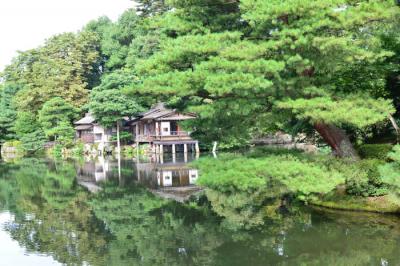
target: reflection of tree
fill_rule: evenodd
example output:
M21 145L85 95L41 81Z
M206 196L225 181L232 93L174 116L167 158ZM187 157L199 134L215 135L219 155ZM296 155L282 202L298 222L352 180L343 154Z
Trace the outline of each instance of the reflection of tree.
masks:
M15 168L16 167L12 164L0 164L0 210L15 210L16 208L16 201L19 196L15 179L10 175L11 170Z
M41 200L55 208L64 208L74 198L76 186L75 178L76 172L72 164L66 162L58 164L54 163L51 164L39 159L25 159L18 163L18 168L11 173L18 183L18 188L21 194L22 198L35 202Z
M267 189L248 192L220 192L213 190L206 190L207 201L202 196L199 201L183 204L161 199L132 184L120 187L117 180L105 183L103 191L95 195L89 195L75 185L74 169L68 162L58 163L37 160L24 160L10 167L0 166L0 200L2 205L16 215L6 228L14 239L29 251L51 254L55 259L68 265L189 265L373 265L386 261L391 265L400 265L397 248L400 244L400 228L397 217L313 211L285 203L281 196L286 192L278 185L271 186Z
M217 190L210 189L206 189L206 195L212 206L212 210L220 216L224 218L224 222L230 227L239 229L241 228L250 229L264 224L266 218L271 219L279 218L279 208L286 208L286 206L282 206L282 201L281 199L286 191L282 185L277 184L267 186L250 192L243 191L227 192L221 192Z
M389 264L387 265L400 265L400 260L398 253L398 247L400 243L400 228L397 217L386 216L377 214L360 213L329 212L325 210L322 212L313 212L313 226L303 230L296 228L288 232L288 236L286 240L286 249L291 258L291 263L295 265L303 264L312 265L381 265L386 260Z
M160 199L155 197L144 190L129 191L113 187L106 187L102 195L92 202L96 216L104 221L117 239L110 244L110 265L134 265L138 264L149 265L185 265L189 264L204 265L212 265L213 255L221 240L217 235L214 218L206 215L199 209Z
M107 240L106 236L102 231L102 225L92 219L90 209L81 202L82 198L77 200L68 206L68 210L55 210L47 205L32 211L32 216L20 217L16 217L14 222L8 225L7 229L10 233L13 239L17 240L21 246L25 247L29 251L34 251L48 254L52 254L57 261L71 265L79 265L85 262L95 265L106 265L103 261L106 254Z
M85 262L95 265L105 265L104 260L107 240L107 236L104 232L103 225L93 218L91 210L87 204L87 194L75 187L74 169L70 164L50 165L40 160L28 159L20 162L10 174L15 180L15 190L20 195L16 201L16 212L28 215L16 215L13 221L7 225L7 229L10 233L13 239L17 240L21 246L25 247L28 251L52 254L55 259L62 263L70 265L79 265Z

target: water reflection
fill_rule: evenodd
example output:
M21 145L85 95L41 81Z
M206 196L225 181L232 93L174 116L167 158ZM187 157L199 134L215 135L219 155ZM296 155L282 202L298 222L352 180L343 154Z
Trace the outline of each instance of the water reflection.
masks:
M85 187L92 192L98 192L101 188L101 183L112 180L118 180L120 187L134 182L138 183L146 187L156 194L165 198L170 198L182 202L187 200L195 193L202 190L195 185L199 175L198 170L192 167L190 163L198 158L196 154L184 153L173 154L153 155L149 157L142 157L129 160L124 159L120 160L110 157L85 158L84 162L77 165L77 176L79 184Z
M172 187L183 187L194 186L198 176L198 170L191 167L189 163L196 159L194 154L181 153L175 155L169 154L165 154L162 156L155 155L149 158L140 158L135 161L136 171L136 177L139 182L146 185L148 187L154 189Z
M334 212L290 205L283 212L281 199L273 197L274 191L261 191L257 194L225 194L214 191L206 191L207 198L184 204L158 197L148 191L173 188L192 187L189 174L184 182L172 180L172 186L166 186L157 179L157 171L178 171L190 171L190 166L176 158L175 163L164 157L162 163L155 158L146 161L121 160L119 168L118 160L108 158L103 160L62 162L36 159L25 159L14 164L0 164L0 208L7 218L0 228L0 250L7 250L16 257L12 265L27 265L25 256L32 256L31 265L43 265L54 261L67 265L228 265L399 265L398 248L400 244L400 219L396 216L373 214ZM95 184L102 189L96 193L89 193L78 184L77 173L80 180ZM43 256L49 260L36 263L35 257ZM175 165L180 165L178 170L170 170ZM11 238L16 245L9 245ZM145 190L141 184L148 185Z

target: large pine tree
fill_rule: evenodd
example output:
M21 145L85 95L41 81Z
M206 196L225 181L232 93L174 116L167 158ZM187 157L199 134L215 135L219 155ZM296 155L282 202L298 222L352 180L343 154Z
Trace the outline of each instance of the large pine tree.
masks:
M382 87L375 84L373 77L367 75L363 78L369 86L358 86L349 80L340 79L346 73L364 70L365 66L382 62L394 54L385 48L379 35L398 19L400 11L392 1L351 1L335 0L331 1L313 0L268 1L258 0L218 1L199 0L195 1L173 1L174 9L163 17L174 23L168 23L169 38L161 43L159 52L137 64L136 70L144 80L141 86L135 86L133 90L175 99L174 104L185 107L190 106L200 113L200 118L215 119L211 130L216 135L228 136L232 133L248 137L249 132L282 126L287 121L297 120L314 127L339 156L357 157L344 128L361 128L385 120L394 110L392 102L379 97L374 92ZM221 123L221 114L230 121L225 124Z

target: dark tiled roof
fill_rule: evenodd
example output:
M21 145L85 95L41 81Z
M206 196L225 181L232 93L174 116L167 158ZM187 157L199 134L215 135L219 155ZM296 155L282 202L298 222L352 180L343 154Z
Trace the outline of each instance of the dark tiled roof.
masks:
M85 130L90 129L94 126L90 125L87 125L83 124L81 125L79 125L75 127L75 130Z
M79 120L74 123L76 125L80 125L91 124L95 123L95 118L90 114L85 114L87 115L83 118Z
M142 119L155 119L159 118L172 114L176 113L175 112L174 110L159 110L161 111L151 113L142 117Z

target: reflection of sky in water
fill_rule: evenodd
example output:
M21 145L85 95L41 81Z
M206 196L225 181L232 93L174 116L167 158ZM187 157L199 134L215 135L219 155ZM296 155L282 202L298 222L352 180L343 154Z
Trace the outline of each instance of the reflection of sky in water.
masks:
M44 255L31 254L27 253L25 249L19 246L19 243L11 238L8 232L4 231L4 226L8 223L12 222L13 217L10 213L6 212L1 212L0 215L0 265L8 266L9 265L33 265L37 266L58 265L62 265L55 261L52 257Z

